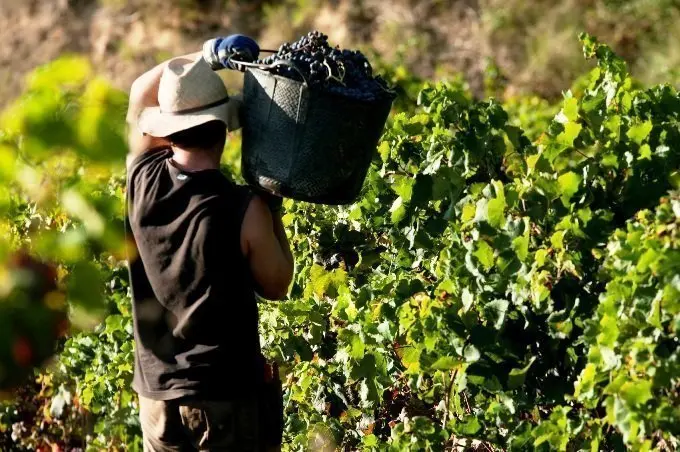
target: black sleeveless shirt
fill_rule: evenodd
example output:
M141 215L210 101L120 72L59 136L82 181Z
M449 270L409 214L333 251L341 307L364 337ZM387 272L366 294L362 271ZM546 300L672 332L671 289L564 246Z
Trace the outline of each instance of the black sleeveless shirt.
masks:
M240 232L245 211L251 198L249 189L232 183L218 170L186 172L173 165L171 149L164 148L147 151L136 158L128 168L127 183L127 236L137 252L129 256L129 271L133 305L135 349L135 370L133 388L142 396L158 400L168 400L187 397L210 400L227 400L255 388L262 374L258 326L258 315L254 286L247 262L241 251Z

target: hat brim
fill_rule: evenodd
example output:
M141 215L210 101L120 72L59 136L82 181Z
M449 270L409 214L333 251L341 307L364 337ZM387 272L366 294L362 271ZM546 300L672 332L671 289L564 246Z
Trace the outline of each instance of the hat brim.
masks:
M181 114L165 113L160 110L160 107L148 107L143 110L139 117L138 124L140 131L149 135L157 137L166 137L175 133L195 127L216 120L223 122L227 127L228 131L232 131L240 128L239 113L240 102L236 99L230 98L228 103L189 114Z

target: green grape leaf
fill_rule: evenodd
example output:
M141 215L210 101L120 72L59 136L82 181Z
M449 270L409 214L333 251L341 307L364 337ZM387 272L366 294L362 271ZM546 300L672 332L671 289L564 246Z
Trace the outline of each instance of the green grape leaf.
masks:
M567 97L563 103L562 113L567 120L568 121L575 122L578 118L579 106L578 101L575 97ZM570 95L571 96L571 93L567 93Z
M578 136L582 129L582 127L580 124L573 122L567 122L564 126L564 131L557 136L557 142L567 147L573 147L574 141Z
M566 207L573 196L578 192L581 180L581 176L573 172L570 171L563 174L558 177L558 185L561 199Z
M437 370L449 370L457 368L457 367L464 362L459 358L451 356L444 356L437 359L431 366L432 369Z
M652 380L638 380L636 381L629 381L623 384L620 389L619 392L624 401L631 407L638 406L644 404L652 398Z
M515 389L520 387L524 384L526 376L530 368L535 361L537 357L532 356L527 365L522 368L514 368L509 372L508 379L508 387L511 389Z
M484 314L488 321L493 325L496 330L501 329L504 323L509 304L507 300L498 299L490 302L484 305Z
M477 418L473 416L468 416L465 421L460 421L456 422L455 429L458 434L463 435L470 435L468 436L476 435L482 428L482 426Z
M627 133L627 137L639 145L648 137L653 127L652 122L648 120L631 126Z
M69 276L67 284L69 302L76 304L90 310L96 310L104 307L104 300L103 296L104 290L104 281L101 273L97 266L90 262L82 261L76 264L72 269Z
M406 212L406 207L402 198L398 197L394 202L390 208L391 216L391 222L394 224L398 224L405 218Z
M474 255L484 267L484 268L489 271L494 264L494 250L486 242L482 240L477 243L477 248Z
M464 354L465 360L468 362L474 362L478 361L481 357L480 351L474 345L470 344L465 348Z

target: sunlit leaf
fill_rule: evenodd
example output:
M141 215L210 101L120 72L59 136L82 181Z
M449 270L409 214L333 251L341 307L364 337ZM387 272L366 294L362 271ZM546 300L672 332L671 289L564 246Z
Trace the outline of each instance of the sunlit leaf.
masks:
M561 196L562 202L567 206L573 195L577 193L579 189L579 185L581 181L581 177L577 174L570 171L563 174L558 177L558 184Z
M628 138L638 144L642 144L643 141L647 138L653 127L652 123L649 121L644 121L644 122L631 126L627 133Z

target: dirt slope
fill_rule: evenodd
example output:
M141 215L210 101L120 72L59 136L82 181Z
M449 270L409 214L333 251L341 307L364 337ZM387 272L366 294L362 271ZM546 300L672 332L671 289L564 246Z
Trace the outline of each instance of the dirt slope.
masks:
M87 54L103 75L120 88L127 89L135 76L166 57L199 49L204 39L233 32L242 32L257 37L263 47L277 47L284 40L290 40L311 29L319 29L330 35L331 41L344 47L371 46L389 61L404 63L409 70L424 77L457 72L464 74L475 93L483 94L485 68L492 60L504 76L509 92L529 91L550 97L558 96L586 67L576 37L579 31L586 30L597 35L630 61L635 71L648 81L672 81L668 74L677 74L680 82L680 54L675 44L680 37L680 9L675 0L628 0L619 7L615 1L564 0L556 4L548 0L343 0L0 0L0 107L19 93L25 73L67 51Z

